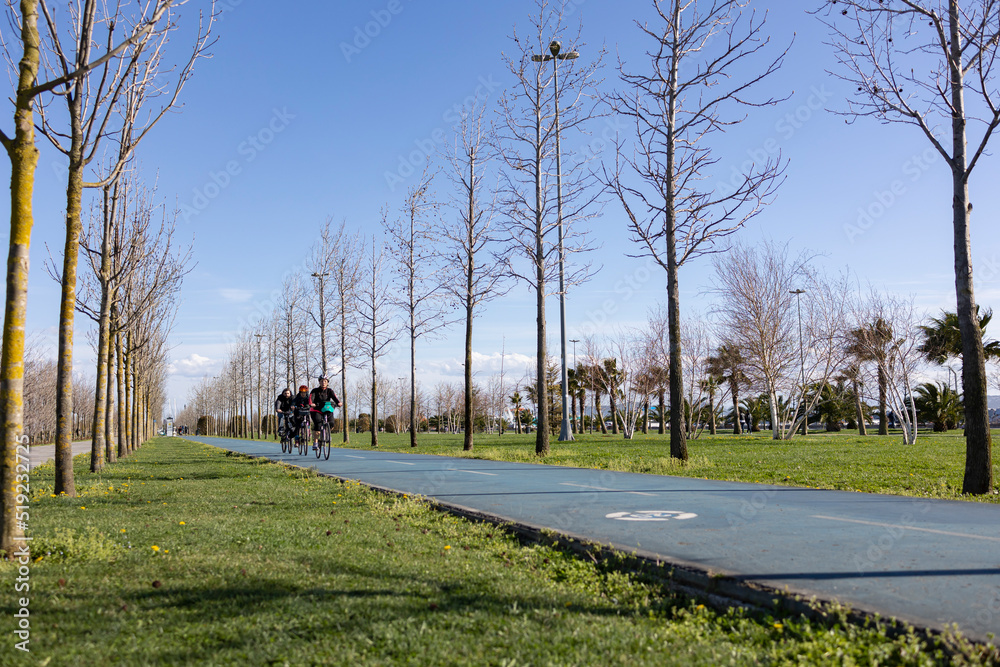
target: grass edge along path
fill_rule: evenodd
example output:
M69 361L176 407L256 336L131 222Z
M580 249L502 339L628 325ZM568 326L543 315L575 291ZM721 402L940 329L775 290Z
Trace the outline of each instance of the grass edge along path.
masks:
M436 665L713 664L998 664L996 653L948 633L928 639L911 630L897 635L876 618L859 625L847 622L847 609L827 609L825 622L775 610L713 609L704 601L673 593L662 582L628 572L620 555L590 561L555 546L522 544L504 530L437 512L421 499L390 495L300 469L227 453L217 448L174 438L155 440L97 475L87 472L87 455L75 459L79 498L53 496L51 464L31 473L32 559L29 578L31 663L54 665L92 664L102 660L116 664L287 664ZM14 645L17 636L5 631L0 664L28 664ZM0 603L9 628L20 594L10 588ZM18 565L3 563L3 580L11 587Z
M621 435L577 434L575 441L553 442L549 455L539 458L534 451L534 435L503 434L477 434L473 451L462 451L462 434L420 433L417 448L411 448L408 434L379 434L380 450L608 470L622 472L681 476L718 480L994 503L1000 503L1000 456L994 454L994 492L977 496L962 494L965 459L965 442L960 429L943 434L922 433L914 445L903 445L899 435L859 437L856 432L816 433L786 441L773 441L768 433L703 435L688 441L689 460L683 463L669 456L669 436L636 433L633 440L624 440ZM353 434L351 444L335 442L333 446L368 450L367 433ZM1000 441L1000 430L993 429L994 441Z

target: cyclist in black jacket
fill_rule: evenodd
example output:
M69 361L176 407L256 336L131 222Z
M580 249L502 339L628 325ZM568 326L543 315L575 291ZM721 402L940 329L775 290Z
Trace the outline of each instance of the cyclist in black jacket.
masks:
M319 380L320 386L312 390L309 396L311 405L314 436L314 446L324 419L330 426L331 435L333 428L333 408L341 406L341 402L329 384L328 378L320 375Z
M286 430L290 427L291 409L293 397L290 388L285 388L281 394L275 399L274 407L277 417L279 438L283 436Z
M307 419L311 409L311 403L308 385L304 384L299 387L299 392L291 399L291 426L298 442L298 433L303 420Z

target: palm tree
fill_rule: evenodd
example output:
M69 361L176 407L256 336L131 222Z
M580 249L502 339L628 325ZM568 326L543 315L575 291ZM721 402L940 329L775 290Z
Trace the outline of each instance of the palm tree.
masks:
M888 435L887 400L888 380L886 366L890 353L890 348L894 340L894 335L891 325L882 318L877 318L874 322L849 331L847 351L859 362L875 362L877 366L877 375L879 398L879 435Z
M515 418L515 427L517 435L521 433L521 412L523 401L523 399L519 392L515 391L514 394L508 397L512 405Z
M866 406L862 405L860 389L863 384L861 377L861 370L858 363L852 363L847 366L835 380L850 382L851 386L851 394L854 402L855 412L855 419L860 436L867 436L866 421Z
M820 398L816 403L814 416L820 421L824 423L827 432L839 432L842 428L841 423L850 417L852 409L850 402L850 392L847 388L842 378L834 385L826 382L820 390ZM815 385L812 389L816 389Z
M916 387L914 393L914 400L920 420L933 422L933 432L944 432L952 428L956 428L964 409L961 398L955 391L946 384L938 384L927 382Z
M586 372L583 366L579 366L576 368L570 368L567 372L567 385L568 395L571 402L572 421L573 433L582 433L582 420L584 409L584 402L586 390L584 385ZM577 403L578 399L580 402L580 419L578 422Z
M768 394L762 394L756 397L751 396L742 400L742 408L747 417L748 428L750 432L760 432L759 424L761 420L767 417L770 413L769 397Z
M706 362L706 369L710 376L714 376L720 382L728 382L733 402L734 420L734 428L733 433L737 435L741 434L742 429L739 417L740 407L739 395L741 386L749 385L749 379L743 371L744 360L738 347L730 342L719 346L715 356L709 356Z
M658 433L662 435L666 433L666 424L667 420L666 395L669 385L669 372L667 367L656 365L652 365L647 369L649 384L657 398L658 422Z
M600 376L604 386L604 390L608 393L612 420L612 434L618 435L617 400L619 396L619 389L624 380L624 373L618 369L617 363L617 359L613 358L603 359L600 371Z
M957 313L943 312L941 318L930 318L930 325L919 325L925 339L919 349L928 360L939 365L943 365L951 359L962 360L962 345ZM1000 359L1000 341L984 341L983 346L986 360ZM980 317L979 308L977 304L977 317L979 321L980 329L984 336L986 327L992 318L992 309L987 309Z
M721 382L720 378L709 374L706 378L700 381L700 386L708 395L708 412L710 435L717 435L715 396L719 388Z

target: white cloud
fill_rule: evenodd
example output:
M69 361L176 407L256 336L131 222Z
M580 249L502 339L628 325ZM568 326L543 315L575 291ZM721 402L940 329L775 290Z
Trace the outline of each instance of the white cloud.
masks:
M221 366L220 362L194 353L183 359L175 361L168 367L169 374L193 378L199 378L205 375L209 375L217 371Z
M249 290L234 288L221 288L219 291L220 296L225 300L232 303L243 303L249 301L253 296L253 292Z
M494 375L499 373L502 365L505 375L512 377L517 377L523 374L528 366L534 364L534 356L528 356L523 354L508 352L504 354L497 352L487 355L473 351L473 370L474 374ZM418 361L422 372L418 373L421 382L426 382L428 378L439 376L448 377L464 377L464 359L452 357L428 361Z

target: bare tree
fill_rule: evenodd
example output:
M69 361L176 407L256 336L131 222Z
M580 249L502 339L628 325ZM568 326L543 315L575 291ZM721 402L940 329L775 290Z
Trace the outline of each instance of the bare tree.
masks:
M712 348L712 340L709 328L701 318L691 317L681 321L682 361L683 374L687 379L684 397L684 408L682 412L686 428L685 438L696 439L704 429L705 423L701 418L704 411L704 400L707 387L704 381L708 373L708 361Z
M641 413L650 390L649 376L645 371L648 349L645 344L649 340L644 332L636 330L619 330L610 336L608 345L615 368L620 375L615 388L616 398L613 409L613 420L621 423L623 438L631 441L638 420L642 417Z
M449 306L445 298L445 286L450 279L434 250L433 222L429 218L436 213L438 205L430 200L431 176L425 173L420 182L409 190L400 218L385 226L387 234L395 249L393 268L399 290L393 304L404 313L404 327L408 335L410 346L410 447L417 447L416 343L418 339L434 337L452 322L447 317Z
M582 65L579 60L554 61L561 70L559 97L555 97L555 70L545 62L560 39L573 47L567 53L584 46L579 29L573 34L566 28L563 4L554 9L547 0L537 0L529 34L522 39L515 30L513 55L503 55L506 66L516 79L514 87L500 98L501 129L498 137L503 161L508 168L502 173L501 202L505 209L507 273L531 287L536 294L536 387L538 422L535 453L542 456L549 454L549 415L546 373L548 367L545 298L552 293L549 284L558 278L563 296L570 286L581 283L591 273L589 263L570 264L569 273L560 272L566 263L558 261L561 252L564 258L589 250L583 223L595 213L600 190L592 187L594 180L583 159L562 174L556 142L562 132L584 132L588 122L595 116L596 76L603 54Z
M114 461L116 455L105 435L105 427L111 341L116 328L144 318L146 311L153 310L162 315L171 312L183 278L190 270L191 247L178 247L175 222L154 199L154 193L144 188L135 174L126 172L107 185L99 213L84 232L81 245L89 262L90 274L86 274L77 298L77 309L98 323L97 366L91 460L91 471L96 472L108 461ZM113 324L112 310L124 301L129 305ZM57 267L49 265L49 273L55 273ZM159 222L154 219L157 212L161 215Z
M736 246L724 255L715 256L716 292L720 297L714 313L719 317L720 336L739 349L744 356L747 374L752 383L762 388L769 398L773 439L790 439L819 399L820 391L807 395L806 387L825 385L842 366L847 354L843 343L847 318L848 291L846 277L830 281L810 268L805 253L790 259L787 248L766 244L759 248ZM802 303L802 338L799 337L797 295L791 289L805 287Z
M40 131L69 160L66 215L66 237L60 278L62 285L59 331L59 381L57 397L56 492L76 495L72 478L71 421L75 413L73 403L73 337L83 190L87 187L102 187L116 178L138 144L159 120L176 107L181 90L192 75L194 64L208 46L212 11L206 24L199 27L192 55L177 72L173 85L167 86L165 78L171 75L162 63L169 34L177 27L174 7L184 4L161 0L139 7L138 12L126 9L121 3L106 4L91 0L67 3L65 16L75 48L67 49L57 21L62 17L50 10L45 0L41 0L40 5L46 23L48 49L52 55L51 76L67 78L52 91L65 100L70 130L55 126L45 104L39 104ZM84 183L85 170L96 156L111 123L120 115L124 129L120 134L116 162L103 182ZM103 40L109 47L132 32L131 25L146 25L148 29L117 57L111 58L84 74L70 78L71 73L90 60L97 25L108 30ZM159 110L140 123L137 118L139 109L151 99L165 94L167 98ZM119 104L125 105L125 113L118 114Z
M348 236L342 224L339 233L339 241L334 263L330 270L336 302L335 316L337 325L337 344L339 349L341 384L341 407L343 442L349 443L349 416L347 386L347 368L357 362L358 352L355 334L358 326L356 304L361 277L361 254L363 250L358 234Z
M318 310L309 310L310 317L319 330L320 350L320 371L323 376L328 376L327 329L327 320L326 310L329 299L329 294L326 279L330 274L335 261L339 236L332 230L329 219L320 231L320 237L317 244L313 246L311 256L307 262L306 269L316 281L310 283L313 287L312 292L315 297L314 303L318 305Z
M844 113L851 119L870 117L884 123L911 124L942 155L952 174L952 186L955 286L963 355L963 381L966 431L966 464L963 485L964 493L984 494L992 491L993 483L985 356L974 291L970 227L972 208L969 186L971 174L986 152L989 141L1000 124L1000 94L995 85L1000 16L1000 2L989 0L833 0L825 2L824 23L831 29L843 79L857 90ZM943 129L950 126L950 135Z
M615 110L634 124L634 147L629 151L623 142L618 145L615 173L604 177L624 208L633 240L639 245L638 257L651 256L667 273L667 293L669 349L670 437L671 457L688 460L683 409L683 382L678 271L688 260L719 250L719 242L739 229L771 200L783 179L784 166L780 156L752 166L733 190L705 188L705 180L721 160L710 146L711 136L738 125L746 118L746 109L771 106L783 100L768 97L755 101L750 96L781 67L787 49L774 58L758 62L769 40L763 33L765 19L745 12L750 0L654 0L653 6L658 18L656 25L638 24L641 33L651 41L649 72L631 73L620 64L621 78L629 90L611 97Z
M465 321L465 432L463 450L473 450L472 359L473 321L478 307L505 292L502 263L487 256L498 241L497 234L493 221L496 208L496 199L488 190L486 180L491 161L496 157L495 140L483 123L484 108L474 107L462 116L454 146L449 146L447 157L450 167L449 176L457 192L452 203L459 215L455 224L442 224L440 235L445 241L443 251L446 261L461 279L445 283L445 288L464 309Z
M54 359L46 358L40 336L36 334L27 340L24 357L25 388L24 395L25 419L24 424L26 433L30 438L30 444L41 444L55 441L55 394L57 365Z
M23 540L23 529L17 524L14 479L17 464L16 447L23 436L24 336L27 305L28 264L33 214L32 201L38 152L35 142L35 102L43 95L85 77L87 73L113 60L142 39L159 24L171 2L160 3L118 44L109 43L106 52L92 60L79 49L70 70L49 80L40 79L39 74L43 50L38 28L38 0L21 0L16 10L12 0L7 3L9 21L17 33L13 40L4 43L5 59L16 83L14 92L13 135L0 129L0 140L11 161L11 219L2 354L0 358L0 426L3 432L3 447L0 465L0 548L9 558L13 555L15 542ZM11 52L10 47L20 47L21 55Z
M370 365L371 375L370 390L372 423L371 446L378 447L379 390L381 383L378 375L377 362L390 348L402 332L392 318L392 303L385 275L385 254L380 249L377 239L373 236L371 250L363 270L361 286L358 292L359 342L364 354ZM381 223L385 224L385 212Z
M865 360L860 369L869 377L884 385L888 406L903 428L903 444L913 444L917 437L917 411L912 396L923 354L921 350L920 317L915 311L912 299L907 300L891 295L877 293L873 288L867 296L852 300L850 305L854 331L880 332L876 335L849 336L850 345L862 353L859 357ZM886 422L887 417L883 412L881 419Z

